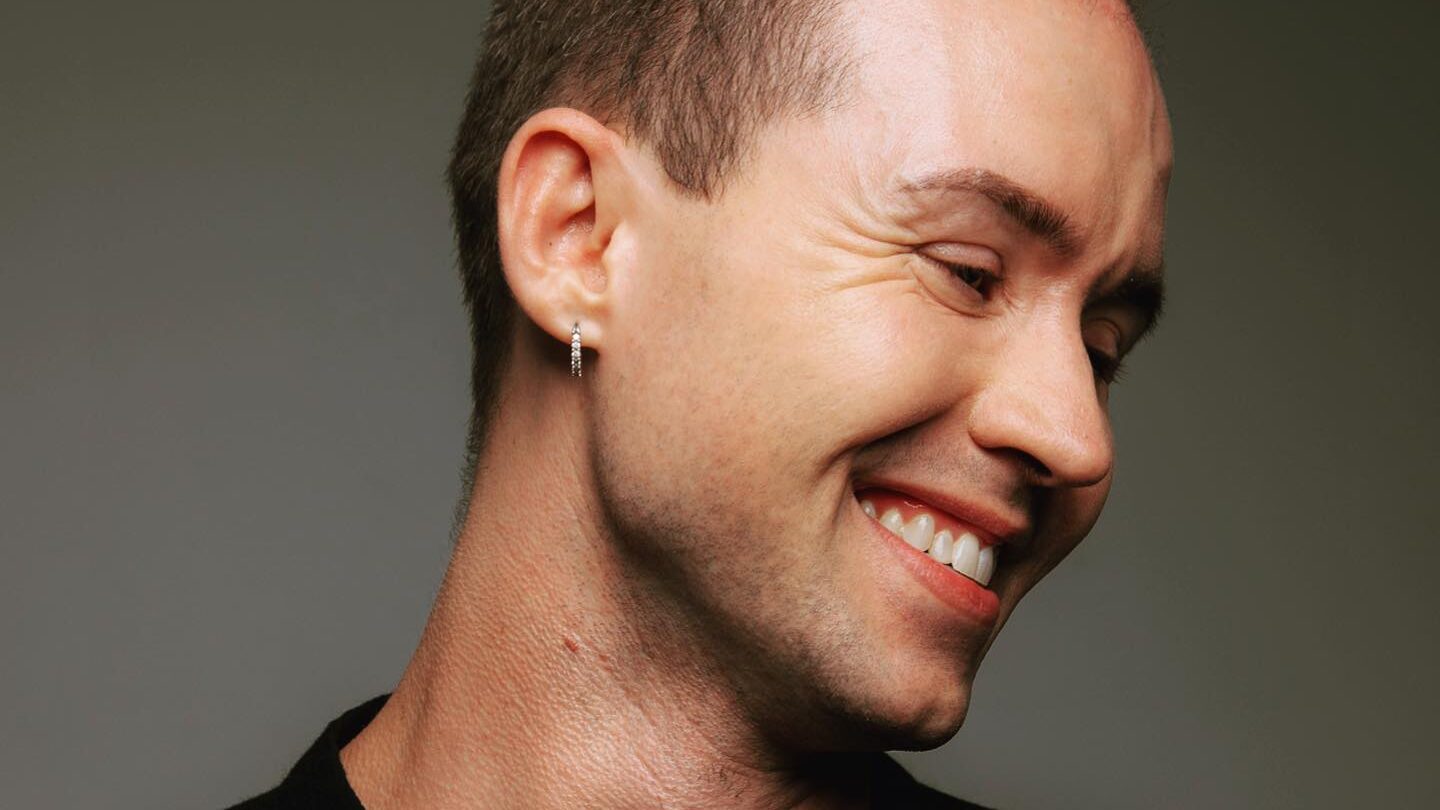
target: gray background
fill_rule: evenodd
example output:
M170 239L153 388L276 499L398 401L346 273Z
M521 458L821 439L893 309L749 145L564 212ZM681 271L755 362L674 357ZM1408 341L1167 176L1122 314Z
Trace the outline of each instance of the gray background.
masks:
M220 806L274 783L331 716L392 686L411 652L445 563L466 409L466 344L441 176L486 7L480 2L8 3L0 11L0 799L4 808ZM1170 241L1174 308L1155 341L1142 348L1115 399L1121 473L1111 505L1089 541L1026 601L981 672L970 722L949 746L902 759L923 778L977 800L1009 807L1132 808L1440 806L1437 676L1437 428L1436 126L1434 3L1162 2L1153 12L1179 144Z

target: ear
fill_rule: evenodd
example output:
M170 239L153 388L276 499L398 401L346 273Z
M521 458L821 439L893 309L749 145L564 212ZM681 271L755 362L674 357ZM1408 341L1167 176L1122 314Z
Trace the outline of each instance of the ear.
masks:
M539 328L564 344L570 343L572 326L579 321L585 347L595 349L603 343L610 286L603 254L628 203L629 187L622 157L623 138L593 118L576 110L555 108L542 111L529 118L513 136L501 161L497 193L499 248L507 282L520 308Z

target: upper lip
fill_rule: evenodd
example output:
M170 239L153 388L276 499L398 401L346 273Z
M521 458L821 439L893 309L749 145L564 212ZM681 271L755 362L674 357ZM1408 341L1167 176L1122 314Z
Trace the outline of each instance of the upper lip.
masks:
M990 540L994 545L1020 540L1029 530L1030 524L1026 518L1009 509L1002 508L923 484L903 482L890 479L867 479L857 483L856 491L872 488L886 489L915 499L947 513L958 522L971 525L990 535Z

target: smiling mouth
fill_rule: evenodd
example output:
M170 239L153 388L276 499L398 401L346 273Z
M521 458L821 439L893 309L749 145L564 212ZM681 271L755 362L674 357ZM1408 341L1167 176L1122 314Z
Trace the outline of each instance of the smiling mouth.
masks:
M869 488L855 493L862 509L868 516L916 550L922 552L938 565L983 587L987 587L997 569L998 545L990 542L985 532L963 523L946 512L902 494L878 488Z

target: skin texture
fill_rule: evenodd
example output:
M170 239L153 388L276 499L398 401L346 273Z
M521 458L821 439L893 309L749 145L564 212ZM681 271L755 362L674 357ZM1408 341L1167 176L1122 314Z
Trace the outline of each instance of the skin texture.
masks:
M820 117L783 119L764 131L741 171L712 202L678 194L643 146L577 110L546 110L526 122L507 150L499 182L500 238L507 279L523 312L471 509L421 644L388 706L341 754L349 778L366 807L866 807L868 775L850 752L937 747L961 728L978 664L1019 598L1071 551L1097 521L1114 467L1106 384L1095 376L1088 353L1123 354L1139 336L1146 313L1092 295L1159 261L1172 144L1164 104L1144 47L1120 4L1039 0L1000 3L903 0L848 7L845 23L857 69L849 103ZM984 623L946 606L882 550L852 491L876 477L963 496L1024 525L1023 542L1005 549L991 589L1000 595L1000 619ZM904 190L937 171L996 172L1048 201L1070 221L1074 244L1060 252L978 191ZM586 345L584 378L570 378L568 342L577 320ZM963 278L936 260L973 267Z

